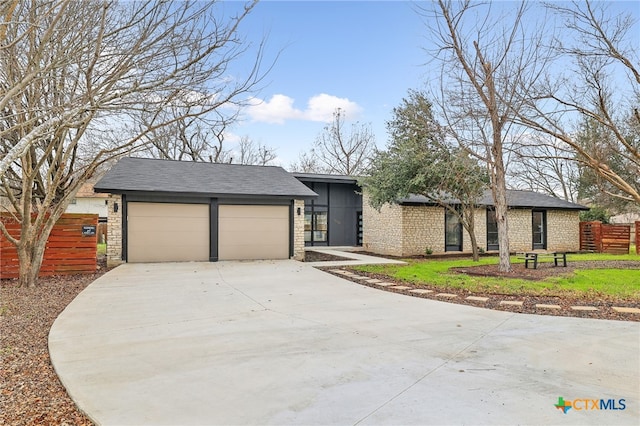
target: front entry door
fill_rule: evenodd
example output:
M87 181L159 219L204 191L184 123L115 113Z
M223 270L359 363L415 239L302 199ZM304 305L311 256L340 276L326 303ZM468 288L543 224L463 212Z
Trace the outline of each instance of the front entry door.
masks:
M462 225L458 216L450 211L446 211L445 216L445 251L462 251Z
M539 249L543 250L547 248L546 225L546 211L532 211L532 229L533 249L535 250Z

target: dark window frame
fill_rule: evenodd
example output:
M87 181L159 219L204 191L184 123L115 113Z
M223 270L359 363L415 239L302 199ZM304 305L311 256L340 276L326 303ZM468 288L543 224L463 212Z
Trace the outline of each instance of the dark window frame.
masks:
M531 214L532 234L532 250L547 250L547 240L548 235L547 231L548 227L547 218L547 210L543 209L533 209ZM542 242L536 244L536 232L534 227L535 225L535 217L536 213L541 213L542 223L542 227L541 231L542 237Z
M444 243L445 247L445 252L454 251L458 252L463 251L464 244L463 235L463 229L462 222L459 216L449 211L446 207L444 210L444 223L445 239ZM448 221L448 217L456 217L457 221L457 230L458 235L459 243L458 245L448 244L447 238L448 232L447 233ZM457 206L455 210L459 210L459 206Z
M499 241L498 234L497 221L495 215L495 209L486 209L486 251L495 251L499 250ZM495 243L490 243L492 240L489 235L495 235ZM490 225L495 224L495 231L491 230L490 232ZM493 222L489 219L493 218Z

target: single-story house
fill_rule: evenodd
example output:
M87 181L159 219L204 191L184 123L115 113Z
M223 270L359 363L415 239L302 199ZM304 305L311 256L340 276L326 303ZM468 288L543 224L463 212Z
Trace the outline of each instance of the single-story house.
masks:
M124 262L198 261L304 258L304 246L362 246L366 251L397 256L421 255L427 248L434 252L471 252L470 239L455 216L421 196L413 195L377 210L370 206L355 177L300 173L290 174L280 167L201 163L123 157L93 186L97 193L108 193L108 215L107 259L110 265ZM579 212L587 207L530 191L508 191L510 251L551 250L576 252L579 248ZM476 233L478 246L486 251L498 250L497 230L491 194L487 190L476 210Z
M365 250L378 253L399 256L422 255L429 248L433 253L450 252L472 252L470 237L456 216L423 196L413 195L400 200L395 204L386 204L378 211L369 205L366 199L363 204L364 232L363 246ZM538 250L563 251L579 251L579 212L588 208L581 205L565 201L561 199L532 191L507 190L507 199L509 210L508 218L510 251L514 252ZM492 195L488 189L481 198L475 211L475 232L478 246L485 251L498 251L498 234Z
M280 167L201 163L137 158L122 158L93 186L96 192L108 193L108 215L107 260L110 265L126 262L210 261L223 260L304 258L304 201L315 199L318 195Z

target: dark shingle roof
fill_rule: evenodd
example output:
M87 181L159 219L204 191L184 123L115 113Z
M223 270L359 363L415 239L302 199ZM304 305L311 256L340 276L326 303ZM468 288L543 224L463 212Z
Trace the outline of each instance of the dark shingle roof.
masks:
M532 191L518 190L507 190L507 202L509 207L516 208L536 208L559 209L584 210L588 210L588 208L579 204L566 201L556 197ZM434 204L424 196L413 194L405 198L399 200L399 204ZM478 204L484 206L494 206L492 194L490 190L486 190L480 200ZM457 200L452 200L452 203L457 203Z
M128 192L146 192L168 194L184 194L216 197L223 196L314 198L318 195L280 167L270 166L253 166L149 159L128 157L120 159L94 186L97 192L123 193Z
M328 183L332 182L347 183L357 184L357 178L352 176L344 175L321 174L311 173L301 173L295 172L291 174L300 181L307 182L323 182Z

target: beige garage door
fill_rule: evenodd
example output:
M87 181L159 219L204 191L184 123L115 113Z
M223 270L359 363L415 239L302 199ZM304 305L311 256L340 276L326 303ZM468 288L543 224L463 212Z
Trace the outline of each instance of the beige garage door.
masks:
M128 207L128 250L127 254L128 262L209 261L209 205L197 204L180 204L129 202Z
M219 260L261 259L289 259L289 206L225 205L219 205Z

